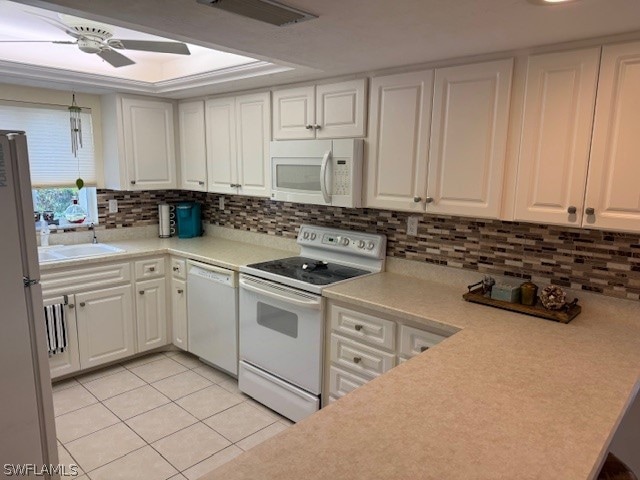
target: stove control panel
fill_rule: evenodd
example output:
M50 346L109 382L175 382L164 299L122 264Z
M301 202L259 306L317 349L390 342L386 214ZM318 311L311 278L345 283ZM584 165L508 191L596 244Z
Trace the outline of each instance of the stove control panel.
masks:
M379 259L383 258L386 254L386 237L382 235L319 227L308 225L302 225L298 236L297 243L302 246L312 247L329 251L342 252L346 254Z

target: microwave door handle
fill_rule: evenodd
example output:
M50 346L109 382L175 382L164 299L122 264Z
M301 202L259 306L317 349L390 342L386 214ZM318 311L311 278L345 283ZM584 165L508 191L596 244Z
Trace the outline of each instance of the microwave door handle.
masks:
M331 150L327 150L324 155L322 161L321 165L320 180L321 192L323 196L325 203L330 204L331 202L331 196L328 191L327 186L326 176L328 168L328 164L331 156Z

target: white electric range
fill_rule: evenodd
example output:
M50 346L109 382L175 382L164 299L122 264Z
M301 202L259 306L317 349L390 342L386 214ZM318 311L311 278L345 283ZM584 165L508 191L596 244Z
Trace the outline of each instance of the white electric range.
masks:
M321 392L324 321L324 303L321 294L323 288L363 276L383 271L386 252L386 236L306 225L301 225L297 241L301 248L300 256L252 264L240 268L240 310L239 341L240 346L239 389L291 420L298 421L319 409Z

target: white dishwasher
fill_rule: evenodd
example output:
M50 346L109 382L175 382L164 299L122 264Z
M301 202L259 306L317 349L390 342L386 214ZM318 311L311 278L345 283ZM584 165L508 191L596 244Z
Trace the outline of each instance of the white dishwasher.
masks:
M189 260L187 270L188 338L189 351L205 361L234 375L238 374L238 287L237 272Z

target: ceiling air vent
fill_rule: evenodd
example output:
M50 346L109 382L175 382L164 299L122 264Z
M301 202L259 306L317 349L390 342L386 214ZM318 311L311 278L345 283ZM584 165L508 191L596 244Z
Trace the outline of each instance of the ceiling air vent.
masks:
M284 26L316 18L316 16L271 0L197 0L199 3L207 5L229 12L279 26Z

